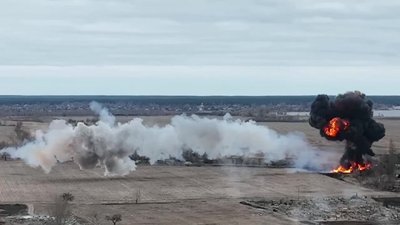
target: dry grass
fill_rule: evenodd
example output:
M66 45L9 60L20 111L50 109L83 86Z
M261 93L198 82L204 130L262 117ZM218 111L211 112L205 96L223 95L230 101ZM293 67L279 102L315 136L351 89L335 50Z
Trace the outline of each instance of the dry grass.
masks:
M48 175L39 169L30 168L20 161L0 161L0 202L20 202L33 204L37 213L47 213L49 205L54 204L54 195L65 192L70 192L76 197L72 211L79 216L86 218L92 218L94 222L99 220L105 225L104 215L121 214L123 219L119 225L137 224L157 224L161 221L166 224L264 224L266 220L271 224L284 225L294 223L284 218L269 214L264 214L257 210L238 204L243 199L255 199L260 197L270 199L286 197L297 198L306 198L314 196L339 196L357 193L361 195L389 195L385 192L375 191L318 174L302 173L291 173L284 169L246 168L224 167L188 167L140 166L137 171L125 177L104 178L102 169L80 171L75 164L68 163L59 165ZM329 142L320 137L318 131L312 128L306 123L260 123L283 133L294 131L299 131L304 133L311 143L325 150L343 151L343 143ZM375 145L375 153L387 153L390 137L394 140L394 146L400 146L400 121L383 121L387 129L387 137ZM145 117L144 121L148 124L165 124L169 122L170 117ZM48 123L36 122L24 122L24 127L30 130L47 127ZM0 138L6 137L13 131L13 127L0 126Z

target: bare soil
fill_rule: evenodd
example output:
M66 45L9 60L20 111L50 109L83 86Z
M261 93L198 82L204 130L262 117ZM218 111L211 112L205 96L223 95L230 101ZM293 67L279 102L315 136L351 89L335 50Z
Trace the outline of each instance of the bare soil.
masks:
M349 198L354 195L371 197L399 198L400 194L378 191L316 173L296 172L286 169L230 167L139 166L136 171L125 177L104 177L102 168L82 171L74 163L66 163L58 165L47 175L40 169L31 168L20 161L0 161L0 204L25 204L33 206L33 213L43 215L49 213L49 207L55 196L67 192L74 194L73 211L76 216L89 221L96 217L100 219L96 225L108 224L103 217L118 213L122 214L122 221L119 225L141 224L281 224L335 224L334 221L311 221L319 218L307 218L310 222L294 216L241 204L244 201L275 201L282 199ZM309 141L323 151L343 151L343 144L324 140L319 135L318 131L312 128L306 123L270 123L261 123L282 133L297 131L302 132ZM373 146L377 154L386 154L389 139L393 139L396 146L400 147L400 120L383 120L387 130L387 137ZM41 121L24 121L24 127L29 130L45 129L52 118L41 118ZM145 123L162 125L169 122L170 117L144 117ZM0 140L9 140L13 133L13 127L2 125L0 129ZM138 192L140 192L140 201L136 204ZM5 121L11 125L15 119ZM131 119L123 117L121 121ZM359 223L368 224L365 220Z

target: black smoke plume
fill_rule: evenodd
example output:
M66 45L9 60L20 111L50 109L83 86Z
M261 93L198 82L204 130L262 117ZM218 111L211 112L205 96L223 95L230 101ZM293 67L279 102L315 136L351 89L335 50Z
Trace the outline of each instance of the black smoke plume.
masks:
M376 122L373 118L373 105L372 101L366 98L365 94L358 91L354 92L348 92L344 94L339 94L334 100L330 100L329 96L325 95L318 95L314 102L312 103L311 108L309 123L312 127L320 130L320 134L328 140L337 141L346 141L346 150L340 161L341 165L348 169L352 163L364 164L363 155L368 155L373 156L376 154L371 150L372 143L377 141L385 136L385 129L383 124Z

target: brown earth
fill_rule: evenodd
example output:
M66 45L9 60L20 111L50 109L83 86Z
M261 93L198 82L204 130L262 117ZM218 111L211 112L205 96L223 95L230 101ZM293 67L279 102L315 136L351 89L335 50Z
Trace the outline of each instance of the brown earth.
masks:
M66 163L58 166L48 174L43 173L40 169L34 169L19 161L0 161L0 204L17 203L32 205L36 214L45 214L49 211L48 205L53 202L54 196L66 192L72 193L75 197L73 208L76 216L91 219L96 212L103 221L104 216L121 212L123 219L122 224L270 224L297 224L296 220L284 216L278 213L262 210L241 204L241 201L255 200L259 199L306 198L333 196L351 196L355 194L362 196L399 196L392 193L374 191L322 175L314 173L296 173L285 169L222 167L194 167L142 166L136 171L125 177L103 177L103 169L88 170L82 171L72 163ZM140 202L135 204L138 191L140 191Z
M49 210L49 204L53 202L55 196L69 191L76 197L73 203L74 215L91 220L95 214L99 215L100 224L109 224L103 219L107 215L121 213L123 220L121 225L136 224L293 224L303 224L294 218L290 218L280 213L264 210L241 204L242 201L272 200L285 198L290 199L324 197L349 197L355 195L373 197L400 197L399 194L375 191L346 182L315 173L299 172L294 172L287 169L220 167L179 167L157 166L140 166L136 171L125 177L103 177L103 169L81 171L74 163L67 163L59 165L49 174L45 174L42 170L32 168L19 161L0 161L0 204L27 204L38 214L46 214ZM323 140L319 135L318 131L312 128L306 123L278 123L270 122L260 124L265 125L282 133L297 131L303 132L311 143L326 151L342 151L343 144ZM389 140L393 138L396 146L400 146L400 120L383 120L387 130L387 136L373 147L375 151L382 154L386 153ZM30 130L41 129L46 129L48 122L53 118L46 118L44 122L30 121L24 121L24 127ZM0 126L0 140L9 140L13 133L13 126ZM144 121L148 124L164 124L169 122L170 117L145 117ZM13 121L7 120L8 125L12 125ZM138 195L140 199L138 204L135 203ZM125 121L131 118L118 118Z

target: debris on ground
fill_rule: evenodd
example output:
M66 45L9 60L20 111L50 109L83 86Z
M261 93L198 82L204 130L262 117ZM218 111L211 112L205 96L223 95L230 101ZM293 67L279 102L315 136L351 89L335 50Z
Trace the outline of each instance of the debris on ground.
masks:
M40 216L37 215L33 216L15 216L5 217L4 219L5 225L50 225L54 224L54 218L47 216ZM65 225L81 225L78 218L70 217L65 223Z
M247 205L277 213L279 213L298 220L319 221L369 221L400 221L400 207L392 206L384 206L383 204L366 197L361 197L356 195L349 198L343 197L324 197L308 199L290 199L268 200L248 201Z

